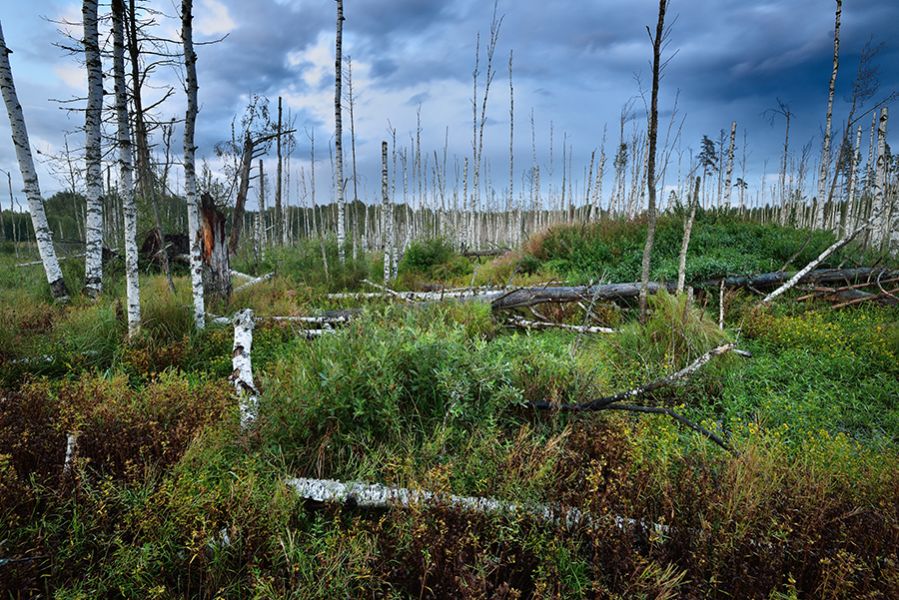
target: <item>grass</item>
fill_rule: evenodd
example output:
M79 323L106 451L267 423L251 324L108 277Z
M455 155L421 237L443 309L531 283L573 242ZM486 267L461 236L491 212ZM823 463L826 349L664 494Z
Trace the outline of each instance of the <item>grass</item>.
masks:
M0 290L0 556L30 559L0 566L0 589L12 594L65 598L146 597L500 597L894 597L899 590L899 493L897 487L899 311L869 305L836 312L821 304L780 302L767 311L754 310L750 298L732 297L725 332L702 307L664 293L652 299L651 319L641 326L626 309L598 308L619 333L589 338L558 330L529 334L505 330L482 303L456 303L416 308L372 304L349 326L314 341L300 339L292 326L259 324L254 337L253 365L261 393L258 428L241 433L228 381L232 332L226 327L197 332L191 328L187 280L177 277L174 296L159 275L142 276L144 329L140 338L126 344L117 275L97 304L76 297L66 308L50 304L41 278L23 274L20 283ZM421 245L422 259L406 260L400 269L411 288L440 273L449 282L479 277L630 278L627 248L640 226L605 222L588 231L554 230L521 253L456 272L446 266L462 262L435 242ZM287 475L359 480L525 503L558 503L594 514L593 526L571 530L529 518L461 513L442 505L371 512L303 503L282 482ZM215 310L251 306L263 314L303 314L328 305L321 296L378 275L381 258L373 254L336 269L336 246L328 242L334 260L325 276L318 243L269 254L265 264L238 264L239 270L279 273ZM734 458L664 416L534 414L527 401L577 402L624 389L678 369L723 340L736 340L754 358L718 357L687 383L658 391L644 402L670 406L726 437L741 453ZM714 239L695 238L696 276L724 255L715 246L725 240L792 236L782 246L739 258L748 270L776 263L801 245L807 234L702 217L696 226ZM82 435L74 473L62 475L65 435L76 428ZM623 252L586 268L578 254L603 245ZM614 525L616 515L671 527L666 534ZM666 273L666 248L679 246L679 238L662 244L657 275ZM578 322L572 308L559 308L551 316ZM16 359L46 354L51 362L23 363Z

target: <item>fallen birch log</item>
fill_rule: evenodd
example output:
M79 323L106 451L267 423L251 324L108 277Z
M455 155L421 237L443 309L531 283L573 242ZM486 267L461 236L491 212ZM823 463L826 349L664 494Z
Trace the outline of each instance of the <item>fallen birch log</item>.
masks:
M264 282L273 278L275 273L269 273L259 277L253 278L250 280L234 289L232 293L235 294L258 284Z
M547 321L534 321L515 316L506 322L507 327L532 330L561 329L578 333L601 334L609 334L616 333L615 329L598 326L582 326L551 322Z
M425 292L407 291L375 292L349 292L329 293L326 297L333 300L348 299L364 300L375 299L386 299L395 298L407 301L418 301L422 302L448 300L482 299L488 300L507 292L505 288L471 288L465 289L430 291Z
M251 358L253 331L255 323L252 309L245 309L234 315L234 338L232 358L233 371L230 378L234 386L239 403L240 413L240 421L242 428L248 428L255 420L258 413L258 392L254 384L252 371Z
M42 265L44 261L40 260L36 260L38 261L33 261L15 264L15 268L19 268L33 266ZM81 258L85 256L85 252L66 256L62 256L58 258L59 262L66 260L77 258Z
M444 506L466 512L513 517L531 517L550 524L562 524L568 528L591 525L594 521L593 517L576 508L570 508L542 504L526 505L484 497L462 496L380 485L320 479L298 478L289 478L284 481L302 498L310 501L371 509L407 508L427 505ZM657 535L665 535L671 530L667 525L648 523L621 516L611 516L619 530L638 526L646 530L652 528Z

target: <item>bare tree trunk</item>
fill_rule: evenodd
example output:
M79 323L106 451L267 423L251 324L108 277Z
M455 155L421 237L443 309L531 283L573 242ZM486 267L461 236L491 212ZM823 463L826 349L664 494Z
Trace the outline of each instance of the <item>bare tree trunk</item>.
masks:
M194 50L192 34L192 0L182 0L182 35L186 76L187 108L184 129L184 154L183 161L188 218L188 234L190 246L190 264L194 317L194 322L197 329L203 329L205 325L205 311L203 281L203 270L200 246L200 224L195 167L195 151L194 134L198 108L197 94L198 84L196 69L197 56Z
M645 321L646 317L648 284L650 275L651 257L654 240L656 224L656 191L655 172L658 118L658 99L661 65L661 55L665 34L664 21L668 0L659 0L659 8L657 25L653 43L652 89L648 133L648 150L646 172L648 196L648 222L647 237L643 253L641 287L639 302L640 306L641 320Z
M233 371L231 377L239 403L241 428L247 428L255 422L258 412L258 393L253 380L251 357L253 331L255 324L253 310L245 309L236 314L234 318L234 337L232 357L232 363Z
M388 192L388 166L387 159L388 145L386 141L382 141L382 179L381 183L382 199L382 219L384 223L384 262L383 266L384 280L385 285L390 280L392 267L392 256L394 252L394 232L393 213L391 201Z
M343 0L336 0L337 6L336 33L335 92L334 108L335 112L335 179L337 199L337 236L338 254L341 264L345 263L346 217L343 170L342 133L342 100L341 91L342 69L342 34L344 17L343 10Z
M86 247L85 270L85 293L92 298L98 297L102 292L103 216L103 186L101 164L101 125L103 102L103 72L99 44L98 21L98 0L84 0L83 7L84 48L88 80L87 106L85 115L86 205Z
M138 333L141 323L137 238L137 214L134 197L132 152L125 72L125 52L124 29L125 11L124 0L113 0L112 5L114 41L114 74L117 121L117 138L119 154L120 184L119 192L122 197L125 235L124 240L125 253L127 313L129 337L133 338Z
M278 111L277 138L276 142L277 148L277 160L275 190L275 212L273 220L274 224L274 234L273 238L275 244L280 242L283 245L287 246L287 229L283 219L282 204L282 181L283 177L282 170L282 116L282 99L279 95L278 102Z
M724 185L724 205L727 209L731 208L732 192L732 181L734 166L735 143L737 123L734 120L731 125L730 140L726 160L726 171Z
M236 254L242 229L246 203L249 187L250 172L252 167L252 159L254 146L248 131L245 136L239 170L238 183L238 189L236 195L235 207L232 216L232 221L229 242L229 253ZM314 184L314 170L313 172L313 186ZM314 186L313 188L313 198L314 196Z
M877 151L875 173L875 179L872 202L872 215L874 219L871 237L873 248L883 252L888 241L889 228L888 215L887 177L888 169L886 151L886 141L888 117L888 108L882 107L880 115L877 133Z
M678 278L676 292L678 294L682 293L684 289L685 283L686 261L689 244L697 206L699 199L699 194L701 182L701 178L696 176L692 199L687 201L690 203L689 214L684 226L684 232L679 259Z
M0 27L0 86L10 122L10 128L23 181L38 249L52 295L58 301L68 301L68 293L52 241L52 234L48 224L41 195L37 173L35 169L27 130L21 105L18 100L10 65L9 56L12 52L6 45L1 26ZM10 186L10 197L12 201L11 176L9 176ZM15 225L15 215L10 212Z
M209 194L205 193L201 196L200 213L202 248L202 259L204 263L204 293L221 300L228 301L232 292L230 260L225 229L225 216L215 205L212 198Z
M845 212L845 217L842 222L840 230L840 235L844 235L847 229L855 228L856 216L862 211L856 211L855 204L855 197L858 184L858 171L860 160L860 150L862 135L862 127L858 126L854 149L850 163L850 170L848 186L847 204Z
M814 224L814 228L819 229L824 228L824 223L826 196L826 188L830 164L830 155L833 103L839 63L840 26L841 22L842 0L836 0L833 65L829 86L828 99L822 153L819 171L817 191L817 201Z

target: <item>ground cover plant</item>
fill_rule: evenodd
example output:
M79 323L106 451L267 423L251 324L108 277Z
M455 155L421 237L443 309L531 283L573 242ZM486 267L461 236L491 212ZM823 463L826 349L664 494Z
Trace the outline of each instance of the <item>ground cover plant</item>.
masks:
M58 306L42 295L39 277L28 287L2 289L5 353L0 360L0 506L2 517L0 582L8 593L66 598L122 597L660 597L892 597L899 589L897 487L899 308L871 304L835 310L826 302L788 300L763 309L749 290L728 296L724 331L716 323L718 294L651 297L649 320L640 324L628 303L594 307L598 318L617 329L614 334L513 330L483 302L406 303L365 301L357 318L335 333L308 341L296 323L259 323L254 337L253 366L261 393L259 420L251 431L241 431L229 376L232 329L226 325L193 331L185 278L177 276L174 296L160 274L143 278L145 327L140 337L127 342L125 322L113 299ZM288 476L356 481L579 511L591 519L574 527L528 515L470 513L444 503L373 510L303 501L284 482ZM731 340L753 357L721 356L683 383L655 391L643 402L671 408L723 436L736 451L733 456L664 415L547 413L532 410L531 402L575 403L639 385L682 368L711 348ZM252 305L259 314L305 314L359 303L326 298L335 285L311 246L308 258L274 254L260 272L273 268L277 276L238 294L221 312ZM538 272L580 284L594 277L543 249ZM558 235L577 247L598 243L589 231L581 242L574 231L551 231L525 248L552 248ZM640 226L605 224L604 246L626 246ZM550 305L540 315L563 322L582 323L583 310ZM767 249L741 259L755 270L783 259ZM467 259L473 270L505 269L507 258ZM64 466L67 434L79 431L78 450L69 468ZM718 261L718 251L696 244L696 263ZM414 284L423 285L421 264L400 263ZM735 227L712 223L708 227L733 240ZM376 254L358 262L379 271ZM448 252L442 263L461 263L462 257ZM511 273L513 285L533 275ZM444 270L445 287L458 275Z

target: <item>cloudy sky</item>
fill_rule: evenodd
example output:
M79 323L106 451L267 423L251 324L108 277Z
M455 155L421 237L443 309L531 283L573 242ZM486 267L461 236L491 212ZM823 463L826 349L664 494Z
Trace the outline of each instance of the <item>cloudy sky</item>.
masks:
M677 52L665 73L660 107L665 125L678 93L680 117L686 117L681 144L683 169L704 133L714 137L733 120L738 121L738 158L745 128L748 138L748 179L754 194L764 172L775 178L783 136L783 122L771 126L761 114L781 97L796 115L793 125L795 149L809 141L818 155L831 67L834 4L833 0L784 0L777 2L734 0L671 0L670 15L675 16L668 53ZM622 104L639 95L639 79L648 84L650 47L645 27L655 22L656 3L651 0L499 0L499 13L504 16L496 58L497 73L490 96L484 153L498 192L507 188L509 119L508 56L514 50L516 188L531 157L530 113L534 114L538 155L546 182L552 122L557 176L563 135L573 147L573 175L580 180L592 150L601 147L604 126L608 125L607 151L613 154ZM476 34L487 35L493 6L488 0L345 0L344 54L353 57L360 196L373 198L379 191L380 143L395 126L400 144L409 144L420 107L423 147L432 157L448 139L451 187L454 159L471 153L471 93ZM195 0L195 35L198 41L228 36L220 43L199 48L200 112L197 138L200 156L213 157L213 144L229 138L231 117L242 112L250 93L283 98L300 131L294 166L309 159L306 131L316 131L319 182L328 180L327 140L333 136L334 0ZM67 131L71 147L80 145L80 115L55 102L85 95L86 83L82 65L55 44L64 42L58 21L70 21L73 35L80 35L80 3L70 0L6 1L0 5L0 17L33 144L44 156L61 151ZM899 19L897 0L857 0L844 6L840 70L836 104L837 121L844 115L861 48L869 40L886 43L879 57L882 93L899 88L899 45L891 35ZM183 117L184 97L179 72L160 70L154 83L175 85L177 94L159 109L163 117ZM6 118L0 119L0 168L14 171L14 187L21 188ZM159 35L177 39L178 20L160 16ZM63 187L45 163L40 169L45 193ZM178 8L172 0L151 0L150 4L166 15L177 16Z

